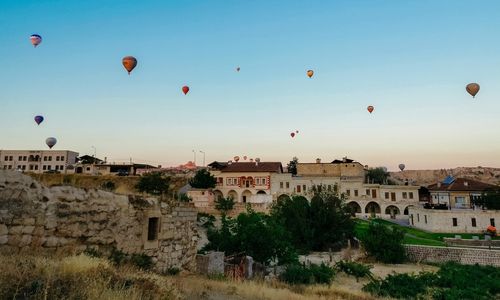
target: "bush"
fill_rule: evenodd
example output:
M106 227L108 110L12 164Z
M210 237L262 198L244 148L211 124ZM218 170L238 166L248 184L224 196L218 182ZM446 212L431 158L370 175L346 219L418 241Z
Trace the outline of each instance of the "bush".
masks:
M199 212L197 215L197 221L200 222L202 227L206 228L213 227L216 220L215 216L211 215L207 213Z
M167 269L167 275L169 275L174 276L179 274L180 273L180 269L175 267L170 267L172 268Z
M145 254L132 254L132 255L130 258L130 262L141 269L145 270L149 270L152 268L153 264L152 258L149 256Z
M385 263L403 263L406 259L406 251L403 245L403 241L405 232L395 227L394 228L371 221L369 225L367 232L361 236L362 245L369 255L374 257L378 261Z
M298 264L291 264L286 267L285 271L281 274L280 279L285 282L291 284L316 284L314 283L323 284L330 284L335 276L335 270L332 268L324 264L318 265L312 264L308 267Z
M170 182L170 178L162 176L162 174L158 172L151 172L153 173L148 173L140 177L139 181L135 187L139 192L143 192L158 196L164 194L168 192Z
M369 278L373 278L371 271L370 270L374 267L372 266L363 264L355 262L341 260L341 261L337 262L335 266L337 270L343 272L348 275L353 276L355 277L357 282L360 278L366 277Z
M391 297L401 299L412 299L417 298L418 295L426 292L427 287L426 282L419 277L419 275L405 274L390 274L383 280L374 280L363 287L363 290L371 293L372 294L384 297Z
M102 253L97 250L99 249L91 248L87 248L84 250L84 254L90 257L94 257L98 258L102 257Z
M195 175L194 177L189 180L189 185L194 188L204 189L213 188L216 186L216 178L206 169L200 169Z
M186 193L182 193L178 195L177 196L177 200L180 202L191 202L192 200L191 196L190 198Z
M126 257L127 255L123 252L115 248L113 248L109 257L109 259L113 264L117 266L122 264L126 261Z
M107 181L103 183L102 186L103 189L109 191L114 191L116 188L116 186L114 182L110 181Z

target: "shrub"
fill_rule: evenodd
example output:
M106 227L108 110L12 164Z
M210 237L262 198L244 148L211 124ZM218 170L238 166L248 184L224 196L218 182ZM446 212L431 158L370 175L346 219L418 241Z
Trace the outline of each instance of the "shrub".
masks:
M403 263L406 259L406 251L403 245L403 241L405 233L401 230L395 227L391 228L385 225L376 223L372 221L369 225L367 232L361 236L362 245L369 255L374 257L375 259L384 263Z
M148 193L152 195L156 195L158 196L167 193L169 188L170 178L162 176L162 174L158 172L151 172L153 173L148 173L140 177L139 181L135 187L139 192L144 192Z
M94 257L98 258L102 257L102 253L97 250L99 249L93 248L87 248L84 250L84 254L90 257Z
M191 202L192 200L191 196L190 198L186 193L182 193L178 195L177 196L177 200L180 202Z
M365 277L372 278L372 274L370 270L373 266L363 264L355 262L341 260L341 261L337 262L335 266L337 270L343 272L348 275L356 277L356 281L358 281L360 277L361 278Z
M418 294L422 294L426 291L427 287L424 281L419 278L419 275L405 274L390 274L383 280L374 280L363 287L363 290L379 296L386 297L391 297L401 299L412 299L417 298Z
M103 189L109 191L114 191L116 188L116 186L114 182L112 181L107 181L103 183L102 186Z
M130 262L141 269L145 270L149 270L152 268L153 264L152 258L149 256L145 254L132 254L132 255L130 258Z
M206 189L215 187L217 181L215 177L206 169L200 169L195 175L194 177L189 180L189 185L194 188Z
M113 264L118 266L119 265L123 264L126 260L126 254L123 252L115 248L113 248L109 257L109 259Z
M167 275L171 275L174 276L179 274L180 273L180 269L176 267L172 267L168 269L167 270Z
M207 213L199 212L197 215L197 221L201 223L202 225L202 227L206 228L213 227L216 220L215 216L211 215Z
M285 282L291 284L316 284L314 283L323 284L330 284L335 276L335 270L332 268L322 263L321 265L312 264L308 267L298 264L291 264L287 266L284 272L280 275L280 279Z

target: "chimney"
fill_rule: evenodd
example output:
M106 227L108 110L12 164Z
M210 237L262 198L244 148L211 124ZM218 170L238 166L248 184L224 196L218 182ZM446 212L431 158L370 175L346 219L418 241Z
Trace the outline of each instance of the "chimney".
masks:
M441 186L441 182L438 182L437 185L438 188L442 187Z
M316 161L317 164L320 164L321 163L321 159L319 158L317 158Z
M466 186L468 186L468 182L466 181L464 181L464 186L468 187Z
M343 157L343 159L342 159L344 163L347 161L347 157Z

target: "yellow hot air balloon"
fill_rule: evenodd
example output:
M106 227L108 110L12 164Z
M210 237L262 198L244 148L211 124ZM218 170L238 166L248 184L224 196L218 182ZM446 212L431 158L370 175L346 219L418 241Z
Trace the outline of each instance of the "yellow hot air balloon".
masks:
M314 71L312 70L308 70L307 72L307 76L310 78L314 75Z
M480 85L476 83L469 83L466 87L466 91L475 98L475 95L479 92L480 88Z
M137 65L137 61L135 57L131 56L127 56L122 59L122 63L125 68L128 72L129 75L136 66Z

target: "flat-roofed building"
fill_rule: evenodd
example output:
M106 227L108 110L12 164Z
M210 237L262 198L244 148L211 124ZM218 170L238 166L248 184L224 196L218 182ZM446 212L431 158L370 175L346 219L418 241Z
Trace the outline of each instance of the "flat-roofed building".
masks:
M77 161L78 153L73 151L65 150L0 150L0 169L11 170L19 170L25 172L41 173L46 172L58 172L65 173L74 171L68 169L69 166L71 168Z

